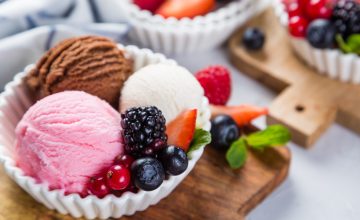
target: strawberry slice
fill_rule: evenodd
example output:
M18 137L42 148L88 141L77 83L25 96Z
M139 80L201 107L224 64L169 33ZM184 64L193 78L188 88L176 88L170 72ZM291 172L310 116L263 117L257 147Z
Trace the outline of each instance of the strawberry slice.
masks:
M168 0L163 4L161 5L155 13L161 15L165 18L172 17L179 19L186 17L191 18L209 13L215 6L216 2L215 0Z
M197 110L195 109L191 109L193 110L187 110L183 112L176 118L174 120L167 124L166 131L167 136L168 134L168 144L170 145L174 145L181 148L186 152L188 151L189 147L194 135L195 131L197 114Z
M249 105L229 106L218 106L212 105L211 107L210 105L212 116L213 117L214 117L221 114L225 114L231 116L235 121L239 127L249 124L251 121L260 116L268 114L268 110L267 108Z

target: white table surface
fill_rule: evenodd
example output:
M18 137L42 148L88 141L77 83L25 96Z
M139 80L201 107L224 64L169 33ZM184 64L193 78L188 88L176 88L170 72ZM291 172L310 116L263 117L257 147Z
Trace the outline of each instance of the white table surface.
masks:
M360 220L360 136L339 125L333 124L329 129L310 150L306 150L291 143L289 145L292 155L291 166L289 176L283 184L261 204L250 213L246 219L251 220ZM230 68L232 72L233 86L233 93L229 104L234 104L249 103L264 106L268 106L276 96L276 94L261 84L236 70L229 62L227 58L225 49L221 48L210 52L173 57L182 65L194 72L208 65L222 64ZM256 125L263 128L265 125L264 117L254 122Z

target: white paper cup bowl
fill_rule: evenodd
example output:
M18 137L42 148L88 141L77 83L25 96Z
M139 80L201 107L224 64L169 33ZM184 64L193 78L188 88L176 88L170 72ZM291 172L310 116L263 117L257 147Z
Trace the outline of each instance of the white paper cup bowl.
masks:
M317 70L318 74L324 75L333 79L339 80L339 81L357 84L360 84L360 57L355 54L347 54L343 53L340 49L318 49L311 46L306 39L290 36L290 42L297 56L301 58L306 64ZM275 12L281 23L281 24L287 28L288 24L288 16L283 3L279 0L274 0L273 4Z
M198 16L192 19L188 18L177 19L175 18L168 18L166 19L159 15L153 15L148 11L142 10L130 0L123 0L118 1L119 7L132 27L129 33L130 39L141 46L150 48L156 51L162 52L166 54L185 54L197 51L204 51L212 49L225 42L231 34L235 31L237 27L245 23L247 20L263 10L269 5L270 0L235 0L222 8L203 16Z
M192 153L187 170L182 174L178 176L171 176L167 181L166 179L158 189L149 192L140 190L138 193L126 192L120 197L109 195L102 199L92 195L82 198L77 194L64 195L63 190L49 190L47 185L36 183L32 177L25 176L22 170L16 166L14 159L15 135L15 128L22 116L32 104L31 99L28 95L22 79L25 75L34 65L29 65L23 72L16 75L13 81L7 84L4 91L0 96L0 162L4 167L5 171L16 183L33 197L37 201L50 209L54 209L63 214L69 214L74 217L84 217L88 219L100 218L102 219L111 218L119 218L124 215L132 215L137 211L142 211L169 195L174 189L190 172L200 158L204 150L204 146ZM124 47L119 44L119 48L124 49L127 55L134 60L134 69L136 70L147 65L157 63L167 63L173 65L177 65L174 60L166 59L163 55L154 53L147 49L140 49L134 46L128 46ZM197 126L209 131L210 129L210 112L208 100L204 97L199 117L197 121Z

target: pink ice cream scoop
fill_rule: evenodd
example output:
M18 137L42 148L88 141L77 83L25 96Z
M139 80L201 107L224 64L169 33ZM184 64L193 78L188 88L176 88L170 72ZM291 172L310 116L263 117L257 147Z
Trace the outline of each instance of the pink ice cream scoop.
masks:
M89 178L99 174L112 165L114 158L124 152L121 135L120 114L116 111L107 103L96 97L84 92L76 91L66 91L51 95L39 101L28 110L18 124L16 128L17 141L16 146L16 153L18 166L28 175L33 177L38 181L42 183L47 183L51 189L64 189L67 194L72 193L87 194L87 185Z

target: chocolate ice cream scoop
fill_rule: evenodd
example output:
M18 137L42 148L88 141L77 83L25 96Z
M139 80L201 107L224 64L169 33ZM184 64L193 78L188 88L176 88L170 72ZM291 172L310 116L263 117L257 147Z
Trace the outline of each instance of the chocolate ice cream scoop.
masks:
M86 36L84 37L71 38L61 42L44 54L34 69L30 72L26 78L26 82L30 89L36 92L38 97L41 98L51 94L67 90L78 90L86 92L104 99L112 105L117 107L121 89L125 81L132 74L132 62L125 57L123 52L117 48L116 44L107 38L95 36Z

